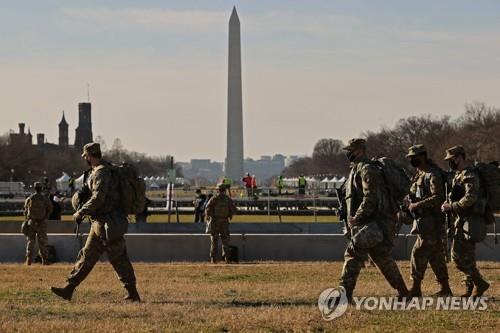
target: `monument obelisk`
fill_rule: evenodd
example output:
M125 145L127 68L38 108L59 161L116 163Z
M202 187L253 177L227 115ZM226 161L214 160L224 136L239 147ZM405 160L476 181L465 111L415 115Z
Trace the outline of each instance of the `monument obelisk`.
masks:
M240 180L243 175L243 126L242 103L242 89L241 66L241 52L240 29L240 23L235 6L233 8L229 22L228 57L228 100L227 109L228 113L227 124L227 151L225 165L225 173L228 178L234 181Z

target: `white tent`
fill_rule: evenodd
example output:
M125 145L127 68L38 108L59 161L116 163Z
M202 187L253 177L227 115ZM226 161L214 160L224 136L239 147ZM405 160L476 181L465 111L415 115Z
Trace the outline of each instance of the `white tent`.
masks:
M319 188L320 185L320 181L312 177L306 177L307 187L310 188Z
M329 177L325 177L320 183L321 189L328 189L329 187L329 182L330 182L328 178Z
M56 179L56 188L58 191L65 192L69 191L69 181L71 178L67 173L63 172L62 176L60 178Z
M75 180L75 189L81 189L83 186L84 175L82 174L81 176L76 179Z
M332 178L332 179L328 181L327 187L329 190L332 189L336 189L337 187L337 185L338 179L336 177Z

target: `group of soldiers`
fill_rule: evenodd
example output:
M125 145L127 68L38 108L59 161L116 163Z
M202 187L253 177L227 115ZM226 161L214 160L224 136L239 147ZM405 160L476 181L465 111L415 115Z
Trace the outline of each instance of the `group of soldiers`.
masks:
M430 159L424 145L410 146L407 157L417 170L408 196L407 209L415 221L413 233L418 235L411 257L411 270L412 286L409 291L395 261L391 256L399 213L391 202L382 171L368 158L365 139L352 139L344 149L351 164L350 173L345 185L346 213L351 237L344 255L345 260L340 281L341 286L345 288L348 298L352 297L361 268L369 257L380 270L391 286L398 291L399 297L418 297L422 295L421 285L428 263L434 272L441 289L435 295L445 297L452 295L448 277L442 233L446 213L452 215L455 226L451 254L452 259L458 269L465 274L466 290L462 297L481 297L489 287L476 265L475 254L475 243L464 230L464 220L469 221L471 216L480 217L485 204L480 194L480 179L466 158L465 150L460 145L447 150L445 158L453 172L452 191L455 195L447 198L445 194L445 180L440 170ZM90 217L91 225L90 232L64 287L51 287L52 293L66 300L71 300L76 287L87 277L99 259L102 253L106 252L113 267L127 292L126 300L135 302L140 301L134 270L129 258L124 237L127 224L127 217L120 208L119 181L114 177L110 164L104 160L98 143L91 143L84 146L82 156L91 168L85 182L90 192L84 202L74 205L77 209L72 218L79 225L85 217ZM216 263L216 252L219 236L221 237L223 258L228 262L229 242L229 222L237 210L231 198L227 194L227 185L219 184L217 194L206 204L207 230L211 237L210 258L212 263ZM35 183L36 192L26 200L26 219L29 223L26 263L31 264L34 240L38 237L42 263L48 264L47 241L45 220L50 213L50 203L42 193L42 184Z
M344 256L345 260L339 285L344 286L348 299L352 297L360 271L369 257L379 269L392 287L398 291L398 297L422 297L421 285L428 263L436 276L440 289L434 296L446 297L452 296L447 268L444 248L447 238L442 237L446 214L451 214L453 222L451 257L457 269L464 273L466 287L462 297L481 297L490 285L481 274L476 264L475 253L475 242L464 229L464 222L473 220L477 223L485 223L479 219L484 218L485 200L481 195L479 175L474 170L471 163L466 159L466 152L462 146L456 146L447 150L444 159L454 173L451 188L455 195L446 197L446 180L440 168L432 162L425 147L421 144L410 147L406 156L417 171L411 181L411 187L406 207L414 222L412 233L418 235L411 256L411 276L413 284L409 290L391 253L394 243L398 218L402 215L391 202L382 171L367 155L365 139L351 139L344 149L351 164L350 173L345 185L345 197L350 239Z
M120 207L120 200L119 179L114 175L111 164L103 159L99 143L90 143L84 146L82 156L90 167L90 171L86 178L85 184L89 192L83 199L78 191L73 197L73 205L76 210L72 218L79 226L85 217L89 217L91 222L91 228L85 244L78 254L77 260L67 279L64 288L52 287L51 291L56 295L66 300L71 300L75 290L92 270L102 254L106 252L110 262L127 292L125 300L133 302L140 302L140 297L136 287L136 279L134 270L127 253L127 249L124 237L128 226L127 216ZM36 182L35 187L36 192L27 199L25 205L25 222L22 230L26 234L28 242L26 257L26 264L30 265L32 261L34 242L38 240L39 250L43 264L49 264L47 244L46 221L52 209L49 199L42 193L43 185ZM229 247L229 221L236 212L235 204L226 193L227 187L221 183L218 187L218 193L207 203L206 210L211 238L210 258L212 262L216 262L216 252L219 235L222 240L222 256L227 262Z

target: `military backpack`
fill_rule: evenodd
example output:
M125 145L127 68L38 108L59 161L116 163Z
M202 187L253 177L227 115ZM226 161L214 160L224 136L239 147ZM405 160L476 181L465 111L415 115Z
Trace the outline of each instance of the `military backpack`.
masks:
M230 207L229 202L230 198L225 195L220 195L210 199L214 201L213 202L211 209L208 213L215 218L231 218L232 213Z
M125 214L138 214L144 211L146 203L146 198L145 183L143 179L139 177L137 169L132 165L128 163L123 163L119 165L112 165L112 170L118 177L120 197L120 206Z
M42 220L46 218L47 218L47 200L49 200L42 195L42 194L37 193L32 195L31 195L29 200L27 209L28 209L27 215L29 219L36 220Z
M404 168L399 165L392 159L385 157L380 158L372 160L373 164L379 168L382 172L383 177L385 185L392 203L398 207L409 192L411 185L411 179L407 174Z
M500 169L494 165L483 163L477 163L474 167L474 169L478 174L480 178L481 184L484 188L486 196L487 202L487 208L492 212L500 212Z

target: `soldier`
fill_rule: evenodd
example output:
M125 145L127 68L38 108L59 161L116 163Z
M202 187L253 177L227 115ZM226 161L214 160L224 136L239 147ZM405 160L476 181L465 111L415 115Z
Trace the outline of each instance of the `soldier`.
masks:
M84 146L82 156L92 169L86 183L91 192L90 199L83 204L80 209L76 211L73 217L76 223L80 224L85 216L89 216L91 220L91 228L85 245L78 255L77 261L67 280L67 285L63 288L51 287L53 293L66 300L71 300L75 288L84 280L94 267L103 252L107 252L109 260L128 293L124 300L135 302L140 302L140 298L136 288L136 279L133 268L128 256L124 236L127 226L127 217L120 207L119 179L112 171L109 163L102 159L99 143L90 143Z
M35 182L34 187L36 192L28 197L25 202L24 212L25 218L25 222L23 227L23 231L27 237L26 258L25 265L31 265L35 241L38 240L39 251L43 265L49 265L48 254L48 247L47 226L46 221L52 211L52 205L50 201L46 196L42 194L43 186L41 182Z
M346 185L346 200L348 224L351 230L351 237L344 255L345 260L342 273L340 285L345 288L348 299L352 300L352 295L361 269L365 261L370 257L380 270L392 287L398 291L398 297L407 297L408 291L397 265L391 255L395 230L395 215L394 208L388 204L388 194L383 183L383 176L379 168L370 161L366 154L366 143L364 139L352 139L344 149L351 164L351 169ZM358 243L358 237L364 241ZM356 234L353 229L358 230Z
M407 208L414 218L414 225L412 233L418 235L411 256L411 276L414 283L409 293L413 297L422 297L421 285L428 263L429 263L442 289L433 296L447 297L452 296L446 263L443 240L446 235L445 219L439 208L445 199L443 176L441 171L428 157L426 148L422 145L416 145L409 148L407 156L412 166L416 168L417 172L412 179L412 184Z
M465 279L466 291L461 297L481 297L490 285L484 279L476 265L475 252L475 242L471 239L472 233L464 231L464 223L470 226L470 222L477 225L472 227L476 227L485 222L484 218L486 206L486 198L483 194L484 189L481 189L479 174L475 171L473 167L466 159L465 149L461 146L454 146L446 151L445 161L448 161L449 166L455 173L453 180L449 202L444 202L441 208L443 212L451 212L454 217L454 227L451 257L457 268L465 274ZM473 295L474 285L476 288Z
M209 226L207 230L210 235L211 242L210 251L210 257L211 263L216 263L216 252L218 245L218 238L220 234L222 242L222 256L227 264L229 261L229 243L230 239L229 226L229 221L237 211L233 201L226 193L226 186L223 184L218 184L218 194L208 201L205 214L207 217Z

